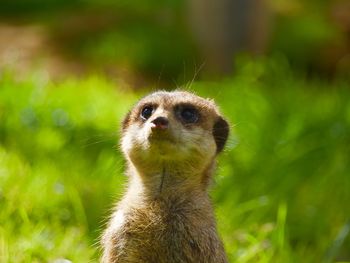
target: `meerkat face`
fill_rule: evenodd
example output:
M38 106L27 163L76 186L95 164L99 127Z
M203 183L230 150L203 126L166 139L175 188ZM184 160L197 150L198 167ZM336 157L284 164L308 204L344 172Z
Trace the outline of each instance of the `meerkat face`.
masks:
M128 160L138 167L147 169L151 166L158 166L164 163L176 165L180 163L195 169L205 169L213 160L216 154L222 150L226 141L229 131L229 127L226 121L221 117L215 104L211 101L197 96L188 92L177 91L173 92L166 92L160 91L147 96L140 100L134 108L128 113L123 122L122 139L122 149Z

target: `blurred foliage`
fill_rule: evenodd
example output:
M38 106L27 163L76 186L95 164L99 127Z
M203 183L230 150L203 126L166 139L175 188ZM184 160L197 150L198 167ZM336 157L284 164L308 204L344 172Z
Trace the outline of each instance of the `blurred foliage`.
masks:
M59 85L52 85L37 75L25 81L17 81L7 74L1 77L0 99L1 170L0 175L1 232L0 242L1 262L45 262L64 256L75 262L87 262L94 253L93 243L97 241L98 234L112 200L111 196L121 190L122 177L113 175L120 174L121 160L115 150L117 141L118 121L117 116L122 116L132 96L113 90L112 85L99 78L92 78L85 81L68 81ZM13 95L14 88L18 90L18 96Z
M168 84L174 80L184 79L189 80L194 73L205 60L199 56L200 43L195 43L189 24L188 1L179 0L155 1L121 0L117 1L105 0L2 0L0 12L0 21L7 23L22 24L31 24L44 26L49 36L49 42L45 48L51 47L62 56L99 70L103 68L129 69L150 77L157 80L161 74ZM350 71L349 52L349 21L343 17L350 15L346 1L329 1L316 0L312 1L285 0L281 1L266 1L266 5L269 10L268 47L264 51L268 54L282 53L289 59L294 70L306 71L313 74L333 77L339 73L345 75ZM339 14L339 10L345 10L343 14ZM249 36L253 32L244 32Z
M201 95L215 98L232 124L232 132L225 152L220 156L219 165L212 194L216 209L218 226L231 262L330 262L350 260L350 239L349 235L350 217L350 100L349 83L341 80L330 83L315 80L311 81L292 72L288 63L282 58L257 60L253 62L242 57L238 63L236 76L218 83L208 82L198 82L187 88ZM3 72L0 81L0 262L53 262L60 259L67 259L73 262L98 262L98 238L114 201L122 193L126 179L123 175L123 161L117 146L121 118L135 101L146 91L141 91L137 94L123 90L101 77L93 76L80 80L69 80L53 83L41 72L19 79L14 72Z

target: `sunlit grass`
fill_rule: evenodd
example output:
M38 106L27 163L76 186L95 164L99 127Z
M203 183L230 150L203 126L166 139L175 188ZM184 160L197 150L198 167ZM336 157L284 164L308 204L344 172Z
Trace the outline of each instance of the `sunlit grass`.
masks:
M214 97L231 123L233 130L226 149L220 158L212 194L216 209L219 230L231 262L328 262L345 261L350 259L349 221L350 217L350 93L347 89L349 83L340 81L330 84L323 81L305 81L302 77L294 76L283 62L266 61L243 63L235 77L216 83L194 83L191 88L203 96ZM53 262L60 259L67 259L73 262L97 262L99 252L96 244L109 210L124 188L123 161L118 150L119 124L123 116L140 95L120 89L104 79L99 77L53 83L38 73L21 80L12 73L3 73L0 82L0 262Z

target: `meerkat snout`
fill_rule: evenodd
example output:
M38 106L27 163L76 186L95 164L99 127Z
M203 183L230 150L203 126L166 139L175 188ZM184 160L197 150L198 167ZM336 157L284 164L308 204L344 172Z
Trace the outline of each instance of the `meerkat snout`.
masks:
M167 118L165 117L161 117L161 116L156 118L150 123L152 123L151 128L154 130L164 130L168 128L168 124L169 122Z
M229 126L212 100L205 99L188 92L178 91L170 92L160 91L147 96L140 100L125 117L122 127L121 147L127 161L129 180L128 188L123 198L118 204L102 239L104 251L102 262L107 263L152 263L156 262L163 263L227 263L225 252L217 233L215 219L207 189L214 170L216 157L223 149L229 133Z

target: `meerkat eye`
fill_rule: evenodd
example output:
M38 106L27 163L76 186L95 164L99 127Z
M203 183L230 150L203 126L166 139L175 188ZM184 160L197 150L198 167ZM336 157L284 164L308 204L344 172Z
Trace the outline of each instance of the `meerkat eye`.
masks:
M180 113L181 118L187 123L194 123L198 121L199 115L196 109L194 108L183 108Z
M141 114L142 119L146 120L152 115L153 111L153 106L146 106L142 109Z

